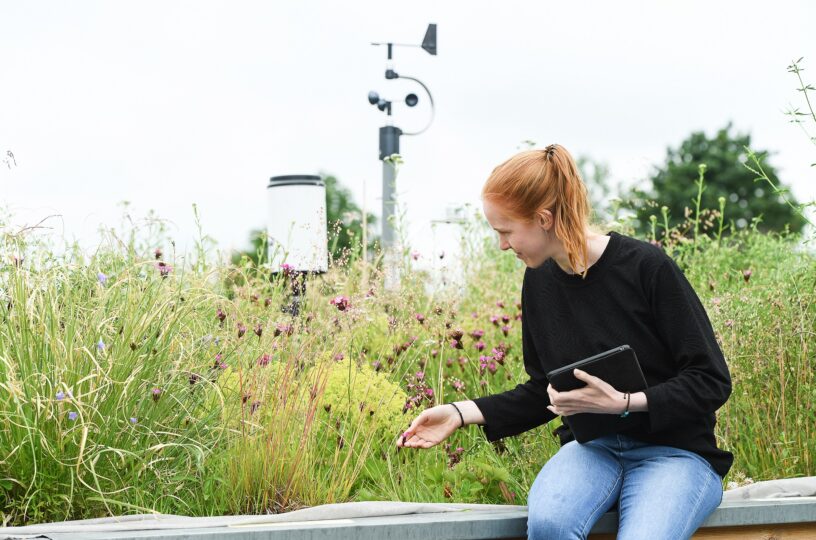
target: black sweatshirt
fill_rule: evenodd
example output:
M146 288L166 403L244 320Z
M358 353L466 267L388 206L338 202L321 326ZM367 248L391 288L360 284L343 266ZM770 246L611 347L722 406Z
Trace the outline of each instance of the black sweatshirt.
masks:
M621 433L641 441L693 451L708 461L723 478L733 464L733 454L718 448L714 437L715 413L727 400L731 392L730 374L707 314L696 293L675 261L660 248L647 242L611 231L610 239L600 258L590 266L585 279L579 274L567 274L551 258L539 267L526 269L522 287L522 350L525 369L531 380L505 392L473 399L485 418L483 429L489 442L521 433L553 420L557 416L545 407L550 405L546 372L627 343L635 351L648 385L646 391L648 412L631 412L641 418L639 424ZM568 428L569 415L555 431L562 446L575 438Z

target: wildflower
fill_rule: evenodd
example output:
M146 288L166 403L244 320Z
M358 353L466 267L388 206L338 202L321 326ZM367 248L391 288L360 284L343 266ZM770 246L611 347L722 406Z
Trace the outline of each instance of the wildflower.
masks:
M190 385L194 385L201 377L198 375L194 373L192 373L189 378L189 383Z
M172 270L172 266L168 265L165 263L161 261L159 261L156 265L156 267L159 271L161 277L163 278L167 278L169 274Z
M425 393L428 397L432 397L434 394L433 389L431 388L427 388L425 389Z
M432 357L434 357L438 356L439 352L437 349L432 349L430 353Z
M453 379L452 383L451 383L455 391L460 392L462 392L465 388L465 383L458 379Z
M334 360L340 362L338 361L342 361L344 358L344 354L342 353L338 353L334 356Z
M451 347L455 349L462 349L463 347L460 340L452 339L450 342Z
M748 282L752 274L752 271L749 269L747 269L742 272L744 280L746 283Z
M131 424L136 424L138 421L136 417L130 417L129 421L130 419Z
M505 308L504 307L504 303L501 301L497 301L496 304L497 307L501 309Z
M241 321L237 323L238 338L240 338L244 335L246 331L246 328Z
M97 349L103 352L106 346L103 340L101 339L100 339L97 344Z
M509 330L510 332L511 327L507 325L505 325L501 327L501 331L502 331L505 337L508 336Z
M473 331L469 334L473 339L479 339L484 336L484 330L478 329Z
M56 393L55 397L57 401L61 401L65 398L65 394L61 391L60 391Z
M414 251L411 255L414 261L418 260L420 258L420 254L418 251Z
M219 308L218 307L216 314L216 316L221 324L223 325L223 323L226 317L226 313L224 312Z
M98 272L97 277L99 282L104 286L106 283L107 277L104 273L100 272Z
M424 378L424 373L423 371L419 371L415 373L415 376L417 380L423 380Z
M461 340L462 336L464 335L463 331L459 329L455 329L449 333L449 337L454 340Z
M510 321L510 316L506 314L503 314L501 317L502 322L506 324Z
M366 293L365 296L367 298L376 296L375 295L375 293L374 288L370 288Z
M490 322L495 325L498 326L499 317L492 315L490 318Z
M480 340L481 341L479 341L475 343L475 347L478 351L482 351L486 346L484 342Z
M487 367L488 371L492 374L495 374L497 370L497 366L495 362L495 361L492 360L488 362Z
M471 317L474 318L478 318L478 312L474 311L471 313Z
M280 267L282 271L285 276L291 276L294 272L294 266L290 264L286 263L282 263Z
M486 380L482 379L479 382L480 386L484 387L485 386L488 384Z
M260 323L256 325L254 329L254 333L260 338L262 335L263 330L262 323L261 325Z
M253 293L250 297L250 301L254 303L257 303L259 299L259 295L257 293Z
M265 366L269 364L271 358L269 354L265 353L258 358L257 363L260 366Z
M68 419L72 421L76 420L77 416L78 418L78 413L74 411L70 411L68 414Z
M271 304L272 301L271 298L266 297L264 301L264 307L266 307L268 308Z
M377 361L372 362L372 366L376 372L381 371L379 370L383 367L382 366L381 362L377 360Z
M155 259L157 260L161 259L162 255L162 251L160 248L156 248L154 252Z
M277 323L274 332L274 336L276 337L283 333L287 335L291 335L294 331L294 327L290 324L282 323Z
M730 328L733 326L734 322L732 319L727 319L729 320L726 320L724 324L725 324L726 327Z
M425 320L425 316L419 313L416 313L414 316L417 321L421 324L423 324Z
M151 392L152 398L155 403L159 399L162 392L163 391L159 388L154 387Z
M454 360L451 358L447 358L446 361L446 365L447 367L451 367L453 364Z
M342 295L340 295L330 300L330 304L336 306L339 311L345 311L349 306L349 299Z
M261 403L262 402L255 400L257 401L253 401L250 407L250 414L252 414L260 407Z

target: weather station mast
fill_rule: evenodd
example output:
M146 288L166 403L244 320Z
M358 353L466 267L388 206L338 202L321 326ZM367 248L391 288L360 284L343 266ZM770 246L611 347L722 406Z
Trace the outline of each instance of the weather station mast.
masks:
M413 81L419 84L428 95L431 111L431 117L428 123L422 130L414 132L405 132L393 124L392 115L392 101L384 99L375 91L370 91L368 95L369 104L376 105L380 111L386 112L386 125L379 128L379 158L382 162L382 248L384 256L384 289L395 290L399 288L400 280L399 274L401 259L399 251L402 247L395 245L394 230L393 225L396 201L395 191L396 170L399 160L395 155L399 155L400 136L418 135L427 130L433 120L434 112L433 98L426 85L417 78L398 74L393 68L393 48L398 46L403 47L420 47L433 56L437 56L437 24L429 24L421 45L393 43L370 43L374 46L387 46L387 58L385 76L387 80L400 78ZM408 107L415 107L419 101L418 95L409 92L403 100Z

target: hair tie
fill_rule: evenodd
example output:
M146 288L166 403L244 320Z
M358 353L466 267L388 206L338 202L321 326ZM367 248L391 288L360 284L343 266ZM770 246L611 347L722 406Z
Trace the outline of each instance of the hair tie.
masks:
M554 144L550 144L544 150L548 159L552 158L555 152L556 146L558 145Z

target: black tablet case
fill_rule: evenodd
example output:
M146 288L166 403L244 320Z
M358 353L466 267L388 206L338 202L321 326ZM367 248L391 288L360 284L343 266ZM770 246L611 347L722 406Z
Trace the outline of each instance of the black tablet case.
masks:
M618 391L634 393L645 390L648 386L642 372L634 350L627 345L622 345L549 372L546 377L557 392L568 391L584 387L586 383L574 377L573 370L577 368L608 383ZM617 414L589 413L579 413L563 417L561 421L568 426L578 442L583 443L602 436L623 431L641 425L647 412L631 412L624 419ZM621 411L626 402L621 400Z

